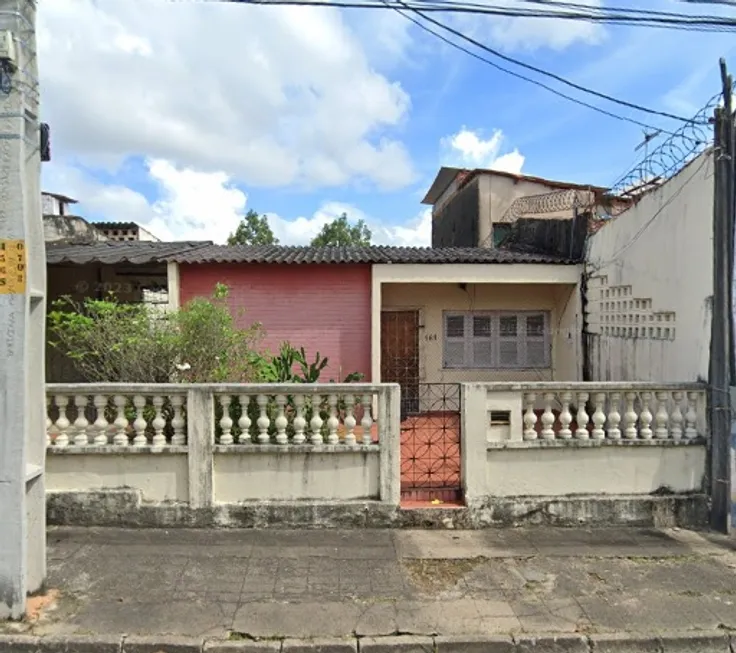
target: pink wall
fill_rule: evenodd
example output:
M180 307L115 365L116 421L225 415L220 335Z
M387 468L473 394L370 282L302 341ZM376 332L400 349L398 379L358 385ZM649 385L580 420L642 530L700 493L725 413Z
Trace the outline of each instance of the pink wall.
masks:
M180 269L180 300L182 304L197 296L211 296L217 282L226 283L230 288L230 306L240 325L261 322L266 332L263 345L275 353L282 341L287 340L297 348L304 347L311 363L318 351L329 358L329 365L322 373L320 380L341 382L347 374L357 371L365 374L364 380L369 382L371 369L371 269L369 265L247 264L181 264Z

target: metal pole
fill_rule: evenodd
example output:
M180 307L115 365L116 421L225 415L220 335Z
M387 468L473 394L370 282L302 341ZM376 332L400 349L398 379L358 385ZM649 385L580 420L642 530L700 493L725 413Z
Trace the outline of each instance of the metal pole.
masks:
M45 343L45 256L40 201L40 147L38 92L35 34L35 0L0 0L0 37L11 36L15 57L13 69L4 67L0 87L0 618L20 619L24 614L26 595L42 588L45 578L45 490L44 485L45 429L44 357Z

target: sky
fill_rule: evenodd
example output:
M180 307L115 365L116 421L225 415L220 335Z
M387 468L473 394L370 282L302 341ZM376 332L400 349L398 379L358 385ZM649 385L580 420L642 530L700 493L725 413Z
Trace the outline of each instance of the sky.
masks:
M351 220L365 219L378 245L429 246L431 227L429 208L420 203L441 165L488 168L608 187L642 155L643 127L606 117L497 70L439 41L391 10L250 6L191 0L39 0L38 31L42 118L51 125L52 161L43 165L43 189L79 199L76 212L89 220L136 221L163 240L225 240L249 208L265 214L281 244L307 245L323 225L345 212ZM499 51L605 93L655 109L689 117L720 89L718 58L723 57L736 69L736 38L731 34L614 26L572 21L432 14ZM605 109L671 131L681 123L576 94ZM647 0L647 9L716 13L675 0ZM736 17L736 7L721 12ZM623 0L612 6L635 6ZM511 6L521 0L501 0Z

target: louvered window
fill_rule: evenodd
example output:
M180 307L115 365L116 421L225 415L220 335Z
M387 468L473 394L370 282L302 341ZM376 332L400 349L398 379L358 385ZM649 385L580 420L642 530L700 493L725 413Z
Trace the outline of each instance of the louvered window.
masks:
M550 366L551 356L551 347L549 323L549 314L545 312L444 312L444 367L459 369L485 369L498 368L515 369L546 368Z

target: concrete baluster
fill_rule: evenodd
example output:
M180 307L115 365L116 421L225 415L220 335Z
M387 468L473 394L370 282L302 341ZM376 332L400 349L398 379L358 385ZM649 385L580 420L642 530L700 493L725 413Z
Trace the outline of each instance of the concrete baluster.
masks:
M230 409L232 401L232 397L228 394L219 396L219 401L222 411L222 416L219 422L219 424L221 431L219 442L223 445L229 445L233 444L234 440L232 433L233 421L230 415Z

